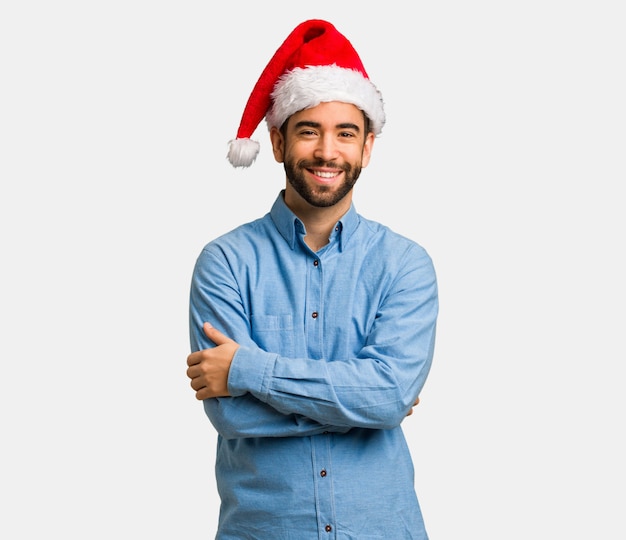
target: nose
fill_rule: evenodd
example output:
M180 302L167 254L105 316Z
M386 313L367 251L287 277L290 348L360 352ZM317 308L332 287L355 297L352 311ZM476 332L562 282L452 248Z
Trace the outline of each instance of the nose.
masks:
M338 148L337 143L334 136L330 134L322 134L319 138L314 153L314 158L325 161L332 161L338 157Z

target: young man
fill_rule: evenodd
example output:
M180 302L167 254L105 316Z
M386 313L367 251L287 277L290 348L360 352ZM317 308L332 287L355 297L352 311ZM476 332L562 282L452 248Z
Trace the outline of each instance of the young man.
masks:
M218 434L216 475L221 504L217 538L237 540L381 539L395 540L428 538L414 488L413 466L401 424L417 402L432 362L438 306L436 277L430 257L417 243L357 214L352 202L352 191L362 169L368 165L376 135L380 133L385 119L381 96L368 77L350 42L328 22L313 19L298 26L279 48L258 81L245 108L236 140L232 141L228 157L234 166L250 166L259 146L249 138L265 116L276 161L284 164L286 183L267 216L241 226L204 246L193 272L190 300L191 353L187 359L190 382Z

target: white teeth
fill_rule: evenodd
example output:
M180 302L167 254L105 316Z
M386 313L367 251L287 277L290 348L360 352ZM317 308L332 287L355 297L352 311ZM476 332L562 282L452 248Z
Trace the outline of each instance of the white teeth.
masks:
M325 178L332 178L338 175L338 173L336 172L327 172L315 171L315 174L320 177Z

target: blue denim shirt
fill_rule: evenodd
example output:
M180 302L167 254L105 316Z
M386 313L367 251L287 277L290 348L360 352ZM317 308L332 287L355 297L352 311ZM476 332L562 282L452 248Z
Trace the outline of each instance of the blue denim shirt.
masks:
M312 539L398 540L427 538L414 486L413 466L401 424L424 385L433 359L438 302L436 277L430 257L420 245L358 214L353 205L337 224L326 247L315 253L304 244L305 226L286 206L281 192L268 215L221 236L204 247L194 268L190 298L190 331L192 351L214 346L203 334L202 325L206 320L240 344L229 371L228 386L231 397L204 400L205 412L218 433L216 475L221 504L217 539L307 540Z

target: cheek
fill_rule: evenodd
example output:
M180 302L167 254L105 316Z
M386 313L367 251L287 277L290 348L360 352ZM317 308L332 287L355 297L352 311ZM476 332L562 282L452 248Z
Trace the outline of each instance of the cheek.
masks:
M283 146L282 151L282 157L284 162L290 161L295 162L304 158L310 157L310 154L307 153L306 145L300 144L289 144Z

